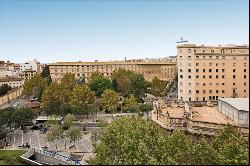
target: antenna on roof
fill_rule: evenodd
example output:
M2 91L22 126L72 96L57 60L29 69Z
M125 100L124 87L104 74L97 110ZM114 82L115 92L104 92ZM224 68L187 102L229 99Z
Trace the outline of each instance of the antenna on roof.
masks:
M179 41L175 42L178 43L184 43L189 41L187 40L183 40L183 37L181 37Z

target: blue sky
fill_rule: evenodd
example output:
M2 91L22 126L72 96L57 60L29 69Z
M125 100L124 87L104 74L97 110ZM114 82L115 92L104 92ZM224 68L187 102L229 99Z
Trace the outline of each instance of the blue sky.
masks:
M191 43L198 44L249 44L249 4L248 0L0 0L0 60L8 60L16 62L22 62L36 58L42 62L69 61L81 61L108 60L117 59L117 60L137 58L153 58L171 56L176 56L176 42L182 36Z

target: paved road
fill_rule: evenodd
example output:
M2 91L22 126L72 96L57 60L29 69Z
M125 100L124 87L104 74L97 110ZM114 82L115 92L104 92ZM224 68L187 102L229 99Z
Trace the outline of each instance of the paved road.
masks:
M18 108L24 107L24 105L29 101L26 99L22 99L22 97L20 97L16 99L7 104L5 104L1 106L0 105L0 109L2 109L8 107L12 107L16 104L18 104Z

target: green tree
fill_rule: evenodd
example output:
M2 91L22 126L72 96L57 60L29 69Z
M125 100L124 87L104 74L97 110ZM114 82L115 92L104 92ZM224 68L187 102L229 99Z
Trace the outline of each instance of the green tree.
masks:
M24 126L30 123L32 123L32 121L35 117L36 114L34 110L33 109L25 108L19 108L12 114L11 118L12 116L13 122L14 122L16 127L22 127L20 128L24 129Z
M139 102L140 100L140 98L144 97L147 89L147 84L145 80L143 75L141 74L134 74L130 77L129 90L130 94L132 94L136 97Z
M116 80L118 85L118 92L122 93L122 95L124 95L128 94L129 87L131 79L130 79L134 74L134 72L124 69L120 68L119 69L114 71L111 77L111 78Z
M103 78L103 75L98 71L94 71L96 72L92 72L88 82L90 84L92 84L92 82L100 78Z
M54 124L51 129L52 130L50 130L46 133L46 137L47 141L51 142L55 142L54 143L58 140L62 139L64 137L64 133L62 128L63 127L57 124ZM57 143L56 145L56 150L57 148Z
M0 110L0 124L1 126L5 124L9 124L8 125L10 128L11 131L14 122L12 116L12 115L16 110L12 107L7 107L5 108Z
M10 86L7 84L2 84L0 87L0 96L2 96L8 93L8 91L10 91L12 89L11 86Z
M75 143L76 141L81 139L83 135L82 131L78 128L76 127L71 127L67 133L67 137L69 138L70 142L73 142L75 146Z
M114 91L118 92L118 84L116 79L112 79L111 82L111 86Z
M69 96L71 95L71 91L67 90L66 87L61 84L59 84L55 82L53 82L45 89L42 95L42 102L43 106L45 106L49 104L51 101L54 105L53 101L56 101L61 104L65 103L68 104Z
M61 80L61 85L65 87L66 89L70 91L73 90L73 89L76 84L76 82L75 75L71 73L66 73Z
M150 93L155 96L162 96L163 93L167 85L167 82L159 79L156 77L155 76L152 80Z
M149 112L153 110L153 105L152 104L148 104L140 103L139 106L140 110L142 113L146 113L148 115Z
M119 101L119 97L118 93L113 90L109 89L106 89L101 96L101 100L102 108L109 110L109 112L113 112L114 113L118 105Z
M63 126L63 128L68 129L68 128L73 126L75 120L75 116L71 114L67 114L64 118L63 123L64 121Z
M218 164L216 163L218 156L217 158L217 153L214 149L211 144L209 144L204 138L200 143L194 144L192 152L190 156L191 160L190 164L195 165L199 164L200 165L214 165Z
M112 88L111 81L109 79L102 76L103 77L99 77L93 80L92 79L90 83L89 84L89 85L91 89L91 90L95 92L96 96L100 97L105 89L110 89Z
M73 88L72 95L70 97L70 102L69 102L72 107L76 106L83 105L93 104L95 99L94 91L93 93L87 85L77 85Z
M28 80L25 80L23 88L23 94L29 97L33 96L38 98L40 101L43 92L46 87L47 87L48 83L45 79L44 79L38 74L35 75L35 76Z
M221 130L213 141L212 144L214 148L217 152L218 159L217 164L234 165L248 165L249 163L249 153L248 144L246 140L241 136L239 132L237 132L235 128L231 125L227 125L223 130Z
M44 78L46 78L50 76L50 72L48 64L47 66L46 64L41 73L41 77Z
M122 105L122 112L139 112L139 106L137 102L135 97L133 96L128 96L130 97L126 97L123 102Z
M100 165L147 165L160 164L159 160L158 162L159 155L156 150L159 149L159 145L164 145L166 142L166 137L162 129L150 120L144 120L138 117L122 117L108 125L104 132L100 137L100 143L95 145L95 150L96 156L88 161L89 164Z

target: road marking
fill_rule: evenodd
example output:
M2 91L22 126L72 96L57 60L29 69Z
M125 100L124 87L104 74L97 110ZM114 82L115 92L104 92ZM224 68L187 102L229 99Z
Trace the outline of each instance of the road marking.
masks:
M37 137L39 145L39 148L37 149L41 149L41 146L38 133L37 132Z
M22 146L23 144L23 130L22 132Z

